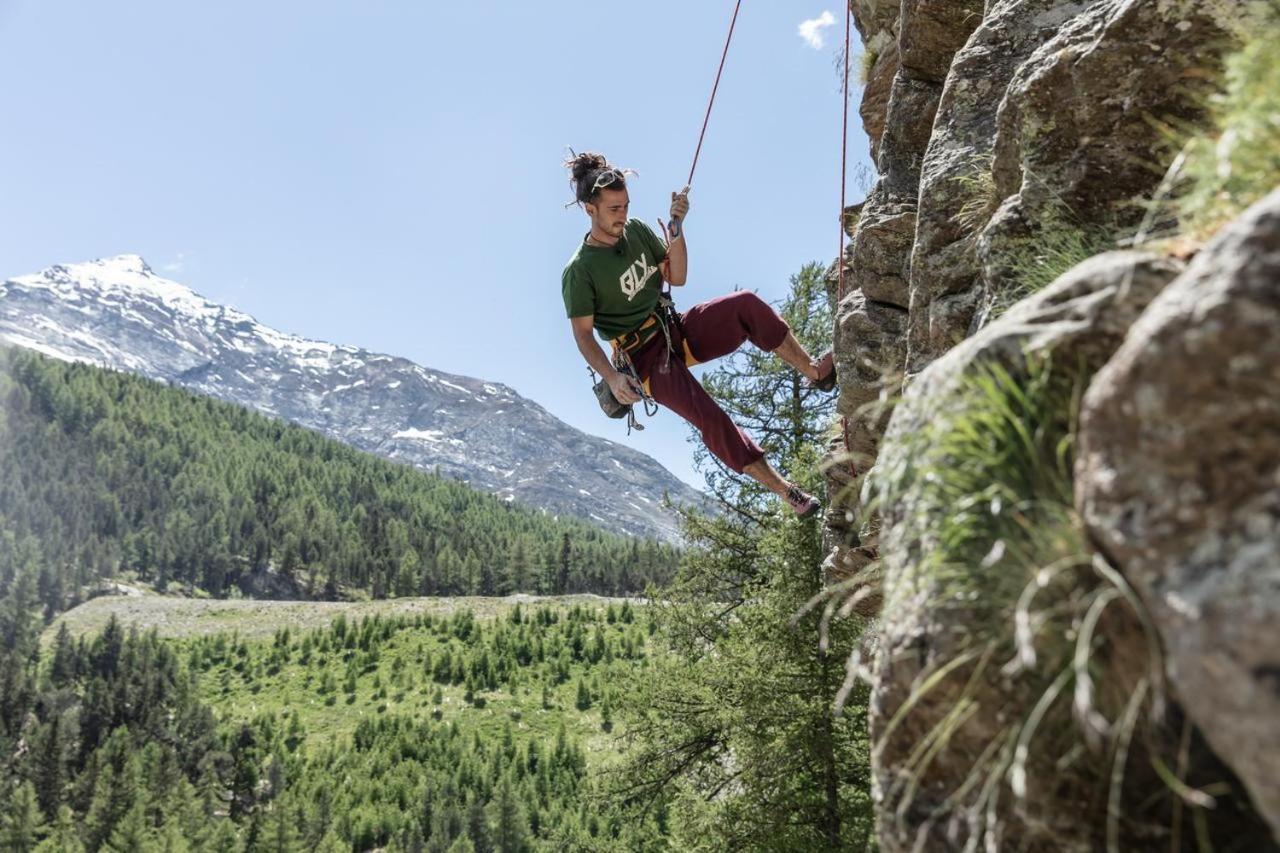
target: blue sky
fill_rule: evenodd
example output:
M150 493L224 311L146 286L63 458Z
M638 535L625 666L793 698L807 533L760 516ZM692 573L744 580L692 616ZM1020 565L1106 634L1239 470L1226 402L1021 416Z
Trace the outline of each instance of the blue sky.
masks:
M561 163L567 147L600 151L641 174L630 182L634 216L666 218L670 194L685 182L734 2L334 2L330 0L194 3L165 0L0 0L0 278L123 252L142 254L156 271L287 332L404 356L433 368L507 383L577 428L637 446L695 485L686 425L666 411L633 437L599 414L564 317L559 285L562 266L587 227L584 214L562 205L571 198ZM689 285L676 295L684 307L741 286L776 300L805 261L834 259L838 249L840 98L837 58L844 33L840 4L745 0L691 194ZM850 168L868 160L855 109L850 122Z

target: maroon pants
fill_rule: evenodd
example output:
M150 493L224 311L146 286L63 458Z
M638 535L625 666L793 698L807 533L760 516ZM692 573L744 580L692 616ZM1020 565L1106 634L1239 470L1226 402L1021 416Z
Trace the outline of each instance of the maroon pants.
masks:
M682 315L683 339L678 329L672 329L674 348L666 373L662 371L665 349L663 336L659 333L632 356L638 374L655 400L679 415L698 429L707 448L730 468L740 474L746 466L763 459L765 453L754 440L734 424L688 369L689 364L707 362L734 352L748 340L761 350L772 351L781 346L790 330L785 321L766 303L752 292L739 291L694 306ZM692 359L682 357L687 350Z

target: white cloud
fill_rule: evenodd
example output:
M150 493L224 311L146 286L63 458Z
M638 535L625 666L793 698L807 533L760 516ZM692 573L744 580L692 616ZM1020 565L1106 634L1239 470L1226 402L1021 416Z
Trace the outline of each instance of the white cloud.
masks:
M809 46L815 49L821 49L824 45L824 36L822 30L835 24L835 17L829 10L825 10L817 18L806 20L800 23L798 30L799 34Z
M177 272L182 271L185 265L185 253L179 252L176 260L163 266L161 271L168 272Z

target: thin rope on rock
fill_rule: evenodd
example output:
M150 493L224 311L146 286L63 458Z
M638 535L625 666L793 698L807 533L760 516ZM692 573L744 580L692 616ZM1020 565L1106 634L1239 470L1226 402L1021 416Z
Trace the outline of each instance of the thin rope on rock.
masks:
M839 324L839 310L845 294L844 285L846 227L845 223L847 171L847 153L850 61L851 11L851 0L845 0L844 69L842 94L843 102L841 156L841 185L839 223L838 284L835 323ZM854 464L850 445L848 417L842 415L841 424L849 475L855 479L858 475Z
M841 196L839 222L840 232L838 263L838 305L844 296L844 260L846 229L845 224L847 169L848 106L849 102L851 0L845 0L846 15L844 45L843 110L841 156Z

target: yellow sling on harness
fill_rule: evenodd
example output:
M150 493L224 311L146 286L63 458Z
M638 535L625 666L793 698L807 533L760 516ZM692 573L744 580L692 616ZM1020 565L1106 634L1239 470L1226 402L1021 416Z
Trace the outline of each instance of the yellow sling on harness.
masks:
M611 340L613 355L612 361L616 366L631 362L631 354L661 332L656 312L648 316L638 329ZM699 363L691 351L687 340L681 335L681 345L686 367L691 367ZM647 378L641 381L646 395L651 395L649 380Z

